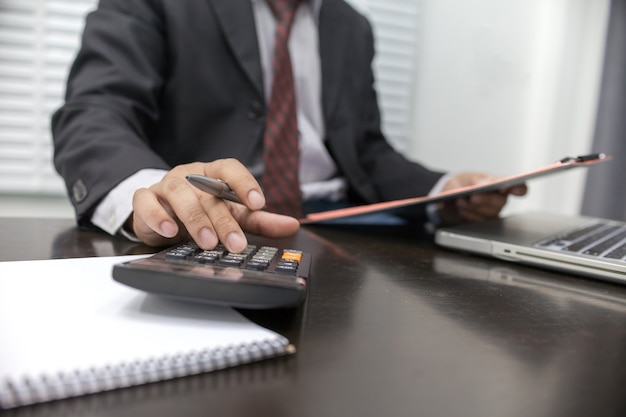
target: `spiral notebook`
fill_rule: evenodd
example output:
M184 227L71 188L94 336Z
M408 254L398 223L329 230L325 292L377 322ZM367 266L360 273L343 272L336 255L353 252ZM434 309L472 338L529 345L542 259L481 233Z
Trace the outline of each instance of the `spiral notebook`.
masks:
M295 352L286 338L247 319L231 308L179 301L146 294L113 281L110 274L113 264L133 259L140 256L125 256L55 260L0 262L0 409L4 409L120 388L216 370Z

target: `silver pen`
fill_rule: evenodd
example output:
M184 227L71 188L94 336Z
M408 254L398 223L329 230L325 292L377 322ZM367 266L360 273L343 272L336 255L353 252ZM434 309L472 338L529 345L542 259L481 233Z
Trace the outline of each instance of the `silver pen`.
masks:
M186 179L197 188L214 196L223 199L238 203L243 204L234 191L231 190L227 183L221 180L195 174L186 175Z

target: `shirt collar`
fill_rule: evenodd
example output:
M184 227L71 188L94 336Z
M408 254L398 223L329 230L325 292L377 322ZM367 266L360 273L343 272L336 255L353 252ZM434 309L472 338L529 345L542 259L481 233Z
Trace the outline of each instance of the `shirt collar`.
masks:
M310 0L303 2L308 4L310 6L316 19L318 20L321 7L323 0ZM265 2L264 0L251 0L252 3Z

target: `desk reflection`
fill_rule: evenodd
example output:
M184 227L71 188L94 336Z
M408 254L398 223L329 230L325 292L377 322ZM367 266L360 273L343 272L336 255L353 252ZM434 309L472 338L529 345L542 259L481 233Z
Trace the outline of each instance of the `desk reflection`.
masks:
M585 409L589 407L587 415L619 416L626 402L623 398L623 378L614 371L626 367L626 292L624 287L616 284L561 274L474 257L440 251L433 256L432 265L438 279L421 282L437 294L428 301L436 309L459 324L465 330L479 335L480 339L516 361L515 365L524 365L518 373L518 382L527 377L528 382L541 386L545 396L538 392L535 405L543 403L541 415L585 415ZM495 359L500 355L494 355L493 365L507 362ZM443 295L447 299L444 304L439 298ZM589 406L593 397L594 407Z
M51 250L52 258L69 258L95 256L107 256L130 255L148 254L155 253L158 249L146 245L142 243L133 242L121 236L110 236L101 231L85 229L81 229L74 226L65 229L56 234L54 239L51 243Z

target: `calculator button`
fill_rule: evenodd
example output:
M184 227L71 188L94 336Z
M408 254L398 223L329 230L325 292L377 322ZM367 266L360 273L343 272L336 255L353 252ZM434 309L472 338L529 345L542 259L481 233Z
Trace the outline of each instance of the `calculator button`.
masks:
M201 264L212 264L216 263L220 256L217 253L204 251L198 254L193 258L193 260Z
M222 258L219 262L220 265L229 266L241 266L244 262L245 258L244 256L240 256L229 254Z
M303 252L290 249L286 250L284 250L281 259L287 260L291 260L295 261L299 263L302 257L302 253Z
M251 270L262 271L267 269L269 265L269 261L259 260L255 260L253 259L246 264L246 268Z
M295 274L297 271L299 264L297 261L293 260L281 259L276 266L275 270L280 273Z
M296 274L297 269L298 268L291 265L277 265L275 269L275 272L283 274L287 274L294 275Z
M189 254L185 252L179 251L173 251L165 254L165 259L168 260L184 260L187 258Z

